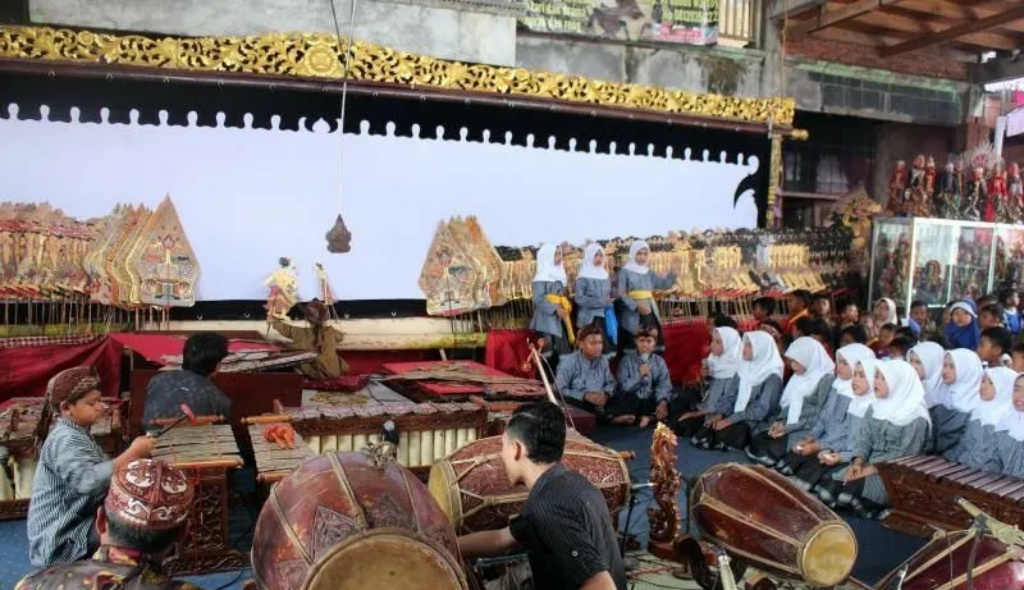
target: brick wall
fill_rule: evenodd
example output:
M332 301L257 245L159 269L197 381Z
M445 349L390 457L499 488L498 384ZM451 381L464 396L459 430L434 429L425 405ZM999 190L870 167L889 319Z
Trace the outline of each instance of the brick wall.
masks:
M966 81L969 75L967 64L932 54L926 50L911 52L891 57L882 57L875 47L837 41L819 39L805 35L794 39L787 39L787 55L797 57L842 63L848 65L888 70L900 73Z

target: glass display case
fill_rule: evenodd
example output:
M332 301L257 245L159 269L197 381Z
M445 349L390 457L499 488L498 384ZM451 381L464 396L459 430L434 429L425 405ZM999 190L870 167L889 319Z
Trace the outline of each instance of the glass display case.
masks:
M868 299L873 302L882 297L890 297L897 303L901 316L905 314L913 300L921 300L931 307L942 307L949 301L967 297L976 298L1008 284L1019 284L1024 277L1024 227L990 223L923 218L888 218L874 221Z

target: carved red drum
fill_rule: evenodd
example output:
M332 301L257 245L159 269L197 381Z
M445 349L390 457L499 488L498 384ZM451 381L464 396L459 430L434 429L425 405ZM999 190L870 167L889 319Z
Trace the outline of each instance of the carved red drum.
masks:
M381 459L369 452L347 452L320 456L306 462L290 475L274 485L257 521L252 547L252 567L258 587L264 590L364 590L371 588L420 588L466 590L467 582L461 567L453 529L425 486L409 471L392 460Z
M690 504L693 516L705 539L722 546L733 557L761 570L789 579L803 580L814 586L832 586L842 583L851 573L857 554L857 541L851 528L821 502L799 489L785 477L763 468L732 463L717 466L705 472L694 486Z
M974 531L957 531L935 539L915 554L906 562L907 572L902 585L902 590L968 590L967 575L970 562L970 555L975 538ZM1024 565L1019 548L1010 547L991 536L982 536L974 559L973 576L973 589L978 590L1024 590ZM880 590L888 590L893 584L903 564L875 586Z
M500 529L508 525L511 517L520 513L529 491L523 486L510 486L500 455L502 443L501 437L489 437L472 442L434 464L431 470L429 482L430 491L460 533ZM567 468L581 473L602 492L613 515L627 504L630 492L629 473L625 463L618 453L579 436L571 436L567 438L562 462Z

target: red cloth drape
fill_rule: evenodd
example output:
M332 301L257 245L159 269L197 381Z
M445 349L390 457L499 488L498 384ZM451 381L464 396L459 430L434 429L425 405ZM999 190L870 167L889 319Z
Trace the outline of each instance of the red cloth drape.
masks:
M43 344L13 347L0 347L0 401L15 397L41 396L45 394L48 381L62 370L79 366L95 366L101 378L103 394L110 397L119 397L123 346L114 340L106 337L99 337L93 341L77 344Z
M179 357L183 354L184 344L189 336L183 335L161 334L135 334L118 332L108 335L113 339L143 356L146 360L161 365L166 365L165 357ZM249 340L229 340L228 348L230 352L257 351L277 351L281 348L269 342L261 342Z
M522 367L531 355L526 341L533 334L531 330L493 330L488 333L485 351L485 364L504 373L519 377L532 379L537 377L534 367L530 366L529 370L524 371Z

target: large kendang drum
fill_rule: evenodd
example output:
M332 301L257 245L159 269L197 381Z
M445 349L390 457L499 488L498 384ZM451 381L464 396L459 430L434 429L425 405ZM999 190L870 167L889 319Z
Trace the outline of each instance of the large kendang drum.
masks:
M511 517L520 513L528 495L528 490L523 486L510 486L500 455L502 446L502 437L489 437L472 442L432 465L429 482L430 491L457 530L464 533L500 529L508 526ZM629 473L624 461L618 453L579 436L569 436L566 441L562 464L584 476L601 491L613 516L628 503L630 492Z
M787 579L804 581L811 585L828 587L840 584L849 577L857 556L857 541L851 528L822 503L801 490L784 477L764 468L731 463L717 466L705 472L698 480L693 490L690 504L693 516L705 539L723 547L733 558L764 571Z
M876 586L879 590L893 589L902 569L906 566L906 573L901 586L903 590L968 590L967 572L971 569L971 553L976 541L977 547L973 562L973 589L978 590L1024 590L1024 566L1020 547L1005 544L993 536L983 535L978 539L976 530L952 532L935 539L916 553L905 563L891 573Z
M425 486L410 472L377 446L374 450L323 455L310 460L273 486L258 519L253 538L252 565L257 586L263 590L365 590L373 588L426 588L441 590L467 590L467 583L460 561L453 529Z

